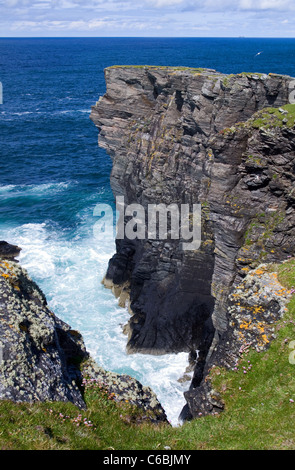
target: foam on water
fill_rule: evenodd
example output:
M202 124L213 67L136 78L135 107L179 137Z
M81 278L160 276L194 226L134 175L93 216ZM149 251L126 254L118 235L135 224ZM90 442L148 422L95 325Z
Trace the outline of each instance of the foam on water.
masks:
M63 320L82 333L87 349L99 365L108 370L133 376L143 384L151 387L157 395L172 425L178 425L178 416L184 404L183 392L188 389L189 383L182 384L177 381L183 374L188 363L186 353L153 356L140 354L126 355L126 337L121 330L130 317L127 309L118 307L117 301L109 289L104 288L101 282L105 273L108 261L115 249L114 239L96 241L88 227L94 220L84 215L84 223L70 239L48 223L26 224L2 231L0 237L23 247L19 260L28 271L30 276L38 283L46 295L50 308Z
M35 196L40 194L41 196L46 195L50 195L67 189L72 183L61 182L57 183L43 183L39 184L15 185L0 185L0 194L4 197L8 198L9 197L16 197L20 195L22 196L31 195Z

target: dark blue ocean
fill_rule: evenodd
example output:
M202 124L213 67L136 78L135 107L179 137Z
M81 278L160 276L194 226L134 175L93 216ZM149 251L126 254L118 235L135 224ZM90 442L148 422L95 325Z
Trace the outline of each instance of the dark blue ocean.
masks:
M0 39L0 81L3 87L3 102L0 106L0 238L19 245L23 248L20 259L33 279L39 283L55 313L83 334L88 349L100 365L107 369L132 375L153 388L165 408L171 422L175 424L184 401L182 395L188 384L182 385L177 382L187 364L187 354L170 355L159 357L137 355L127 356L125 352L126 339L122 332L122 326L128 321L129 315L125 309L118 308L116 300L101 284L108 260L114 251L114 239L99 244L93 235L94 209L99 202L114 204L109 184L111 159L97 144L98 132L89 118L91 107L105 91L103 68L117 64L189 66L212 68L225 73L254 72L277 73L295 76L295 39L237 39L107 38L37 38L32 39Z

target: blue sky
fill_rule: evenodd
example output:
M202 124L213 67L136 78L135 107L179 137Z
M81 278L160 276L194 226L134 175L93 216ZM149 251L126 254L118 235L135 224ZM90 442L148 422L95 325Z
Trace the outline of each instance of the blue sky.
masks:
M123 37L134 36L143 37L147 36L158 37L235 37L239 36L252 37L295 37L295 0L156 0L140 0L136 1L126 0L0 0L0 37L23 37L38 36L61 37L82 36L109 37L116 36Z

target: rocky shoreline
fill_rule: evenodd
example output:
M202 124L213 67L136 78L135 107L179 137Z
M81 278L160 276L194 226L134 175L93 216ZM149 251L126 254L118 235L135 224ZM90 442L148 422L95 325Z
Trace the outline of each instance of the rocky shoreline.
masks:
M20 248L3 241L0 246L0 399L18 402L33 402L68 401L83 409L87 408L83 398L84 385L92 381L101 384L106 391L111 395L116 402L125 401L141 410L141 420L148 420L154 423L167 422L167 418L165 412L151 389L143 386L136 380L130 376L117 374L105 370L97 365L87 351L81 334L59 319L49 308L44 294L14 257L19 254Z
M4 243L5 250L0 251L0 300L1 304L0 321L1 336L0 351L0 399L18 402L35 402L68 401L83 409L87 408L82 395L85 387L97 384L101 387L117 402L125 402L141 411L136 422L168 423L165 411L152 390L130 376L104 370L93 360L87 351L81 334L62 321L48 308L45 296L14 257L19 254L20 248ZM180 422L224 410L222 398L213 390L207 376L211 368L217 365L232 369L236 367L240 357L252 347L259 352L267 349L275 334L275 322L284 315L291 293L278 282L276 272L272 271L269 265L265 264L251 270L232 293L229 299L229 328L216 347L212 349L210 356L201 372L197 367L192 367L198 355L190 356L191 366L194 371L190 389L184 393L187 404L180 414Z

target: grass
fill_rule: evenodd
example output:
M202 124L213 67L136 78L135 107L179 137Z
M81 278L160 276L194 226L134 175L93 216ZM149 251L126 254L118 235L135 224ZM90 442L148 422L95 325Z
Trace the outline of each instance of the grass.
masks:
M115 65L107 67L107 71L109 69L126 68L145 69L154 69L165 70L174 72L178 71L182 71L187 72L193 74L197 73L208 72L208 70L204 68L196 68L180 66L170 66L150 65Z
M229 371L216 367L211 370L211 379L215 389L220 393L225 404L225 410L218 415L203 417L173 428L167 424L157 425L142 422L137 425L140 414L127 403L119 404L102 388L95 384L86 386L85 391L86 411L81 411L70 403L59 403L17 404L7 401L0 401L0 449L7 450L162 450L167 446L174 450L288 450L295 449L294 421L295 417L295 365L289 361L290 343L295 340L295 296L293 295L284 318L276 323L276 338L265 353L258 353L251 349L242 358L236 371ZM278 278L285 287L293 290L295 285L295 258L272 268L278 271Z
M295 274L294 276L295 270L295 259L291 259L286 263L281 264L278 268L278 276L279 282L287 288L290 289L295 288Z
M288 104L278 108L271 108L273 107L266 108L256 113L254 118L252 122L252 126L259 129L263 127L267 129L273 127L281 127L285 126L290 128L294 127L295 121L295 104ZM281 108L286 113L280 111Z

